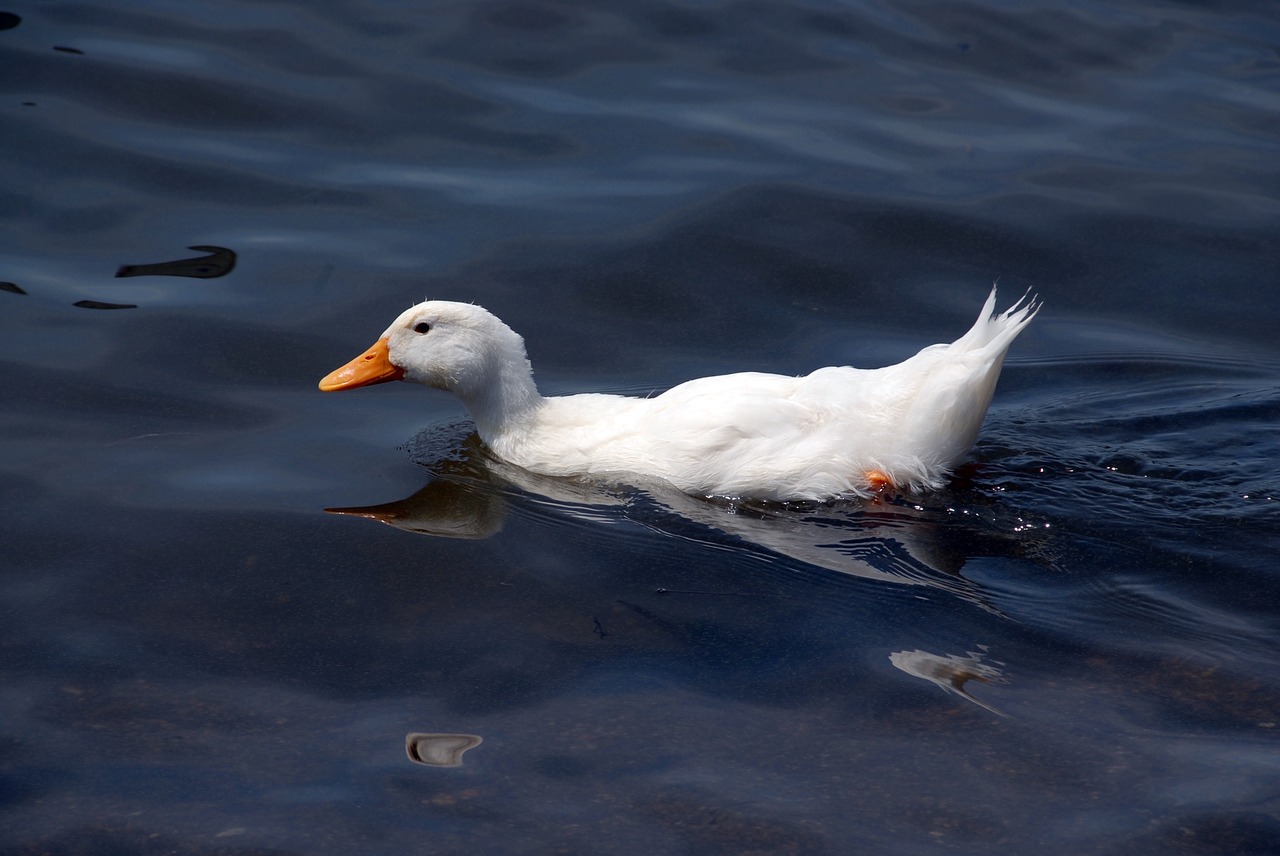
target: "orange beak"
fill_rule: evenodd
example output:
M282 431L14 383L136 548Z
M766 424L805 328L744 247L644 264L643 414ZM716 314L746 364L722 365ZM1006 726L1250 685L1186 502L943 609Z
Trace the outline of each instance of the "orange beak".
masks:
M403 369L392 364L389 359L388 341L385 337L380 339L368 350L353 360L324 377L319 383L319 390L327 392L344 390L402 379L405 373Z

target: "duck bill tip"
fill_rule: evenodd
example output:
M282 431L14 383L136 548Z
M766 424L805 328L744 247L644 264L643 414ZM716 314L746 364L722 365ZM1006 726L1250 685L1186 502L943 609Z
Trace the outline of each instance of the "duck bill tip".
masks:
M387 338L381 338L364 353L330 373L320 380L318 387L321 391L331 392L357 388L403 379L404 370L390 362Z

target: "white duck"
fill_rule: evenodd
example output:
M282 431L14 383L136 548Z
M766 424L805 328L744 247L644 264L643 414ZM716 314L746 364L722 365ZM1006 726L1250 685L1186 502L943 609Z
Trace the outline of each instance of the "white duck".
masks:
M466 406L484 443L500 458L537 474L556 476L593 476L612 480L661 479L690 494L772 500L819 500L872 495L888 486L915 491L939 488L972 447L991 400L1008 347L1040 309L1034 298L1026 298L1002 314L996 314L994 287L975 325L954 343L931 345L900 364L872 370L829 366L802 377L750 372L694 379L650 399L602 394L543 397L536 387L522 337L480 306L444 301L426 301L403 312L368 351L325 377L318 386L324 391L337 391L394 380L408 380L454 393Z

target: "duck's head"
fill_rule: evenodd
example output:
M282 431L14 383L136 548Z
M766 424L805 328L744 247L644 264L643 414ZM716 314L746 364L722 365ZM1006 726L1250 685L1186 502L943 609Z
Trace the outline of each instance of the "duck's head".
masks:
M491 387L505 385L515 376L529 378L531 373L522 338L487 310L475 305L444 301L429 301L417 305L402 313L367 351L323 378L318 385L321 391L339 391L396 380L407 380L450 391L466 399Z

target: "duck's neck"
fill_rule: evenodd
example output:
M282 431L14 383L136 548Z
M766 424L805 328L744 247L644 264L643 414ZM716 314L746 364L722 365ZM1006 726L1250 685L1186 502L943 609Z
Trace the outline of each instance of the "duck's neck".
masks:
M466 389L455 391L474 421L481 439L491 445L502 435L513 430L520 431L526 426L544 401L533 380L531 367L527 358L505 360L493 367L487 381Z

